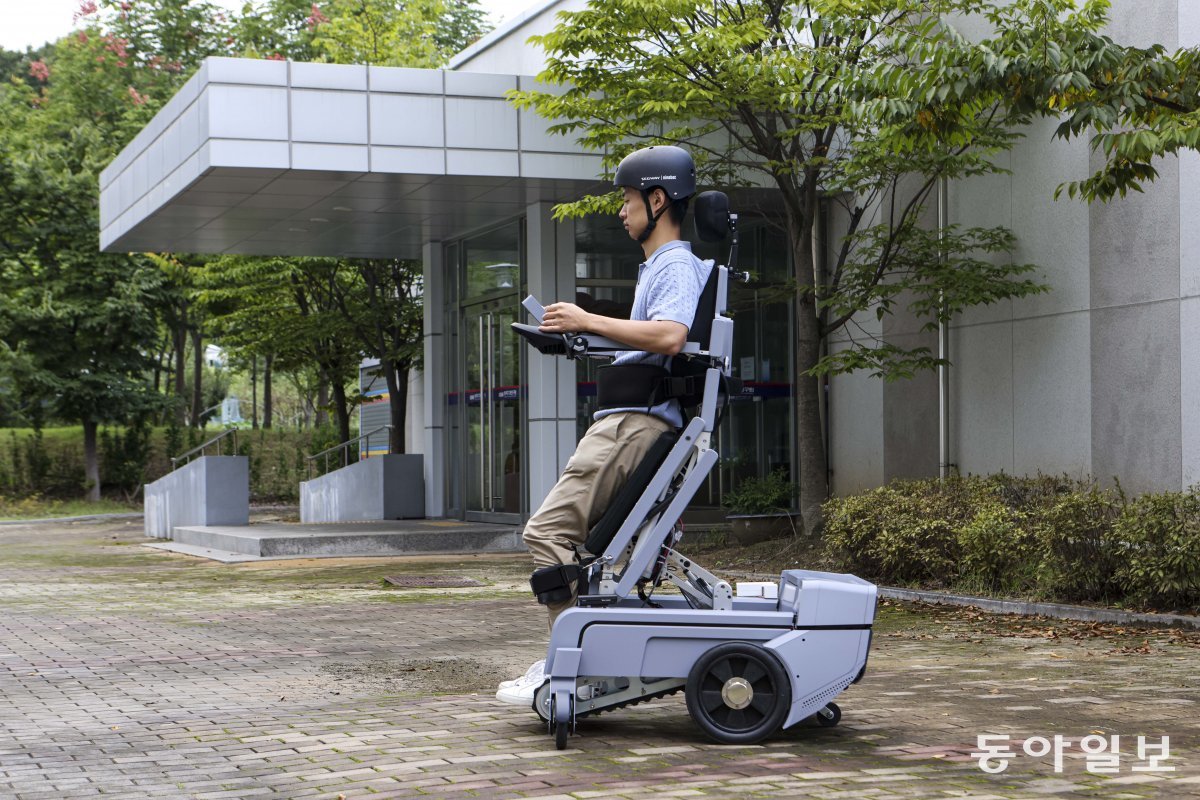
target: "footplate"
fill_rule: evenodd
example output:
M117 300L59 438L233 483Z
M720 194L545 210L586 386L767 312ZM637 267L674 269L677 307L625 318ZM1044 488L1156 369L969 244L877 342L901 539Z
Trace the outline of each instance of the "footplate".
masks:
M609 711L662 697L681 690L687 682L685 678L651 679L612 677L583 676L577 679L575 702L575 718ZM551 699L550 682L546 681L535 695L533 707L542 719L548 721L550 717Z

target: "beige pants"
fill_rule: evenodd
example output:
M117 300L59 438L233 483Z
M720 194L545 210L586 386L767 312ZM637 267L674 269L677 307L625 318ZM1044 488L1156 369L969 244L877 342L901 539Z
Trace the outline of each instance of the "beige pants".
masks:
M537 568L575 562L575 546L582 546L590 530L601 518L612 500L660 434L673 426L647 413L623 412L604 417L592 425L578 444L560 479L525 526L523 537ZM550 627L561 612L575 603L573 598L561 603L548 606Z

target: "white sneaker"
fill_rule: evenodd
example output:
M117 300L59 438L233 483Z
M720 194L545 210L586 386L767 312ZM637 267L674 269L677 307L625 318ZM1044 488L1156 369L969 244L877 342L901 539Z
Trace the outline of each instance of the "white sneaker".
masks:
M518 679L509 686L500 686L496 694L496 699L504 703L521 706L532 707L537 690L545 683L546 677L540 671L535 675L529 674Z
M544 676L544 672L545 660L543 659L533 663L527 670L525 674L519 678L503 681L497 687L501 689L513 686L527 678L536 677L540 678Z

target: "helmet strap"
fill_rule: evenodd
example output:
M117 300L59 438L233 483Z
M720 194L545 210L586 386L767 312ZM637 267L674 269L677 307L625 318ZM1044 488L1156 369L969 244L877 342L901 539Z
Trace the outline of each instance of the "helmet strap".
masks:
M645 206L648 223L644 230L637 236L636 240L639 244L643 244L652 234L656 227L657 221L670 207L672 203L667 201L657 214L653 213L649 199L649 190L639 190Z

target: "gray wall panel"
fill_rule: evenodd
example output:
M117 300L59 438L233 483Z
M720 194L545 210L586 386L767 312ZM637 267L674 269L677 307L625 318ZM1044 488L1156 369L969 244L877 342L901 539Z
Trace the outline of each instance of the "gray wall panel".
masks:
M1012 228L1017 237L1013 260L1017 263L1033 263L1040 266L1035 278L1052 287L1050 292L1014 301L1014 317L1019 318L1086 309L1090 300L1089 261L1089 212L1086 204L1076 200L1053 200L1053 192L1060 184L1084 176L1088 168L1088 148L1085 141L1066 142L1051 137L1057 121L1043 120L1032 125L1012 153Z
M1115 0L1110 11L1110 21L1103 32L1119 42L1137 47L1148 47L1157 43L1165 46L1170 51L1178 46L1180 6L1195 5L1195 0L1122 0Z
M207 106L209 122L204 137L279 140L288 139L287 92L286 88L246 86L231 86L215 85L207 88L201 102ZM189 152L200 143L190 128L191 117L186 116L181 121L181 130L185 136L184 145L185 152Z
M883 388L883 419L884 479L929 477L938 475L938 387L936 373L927 370L910 380L885 381ZM888 341L902 347L926 346L936 351L936 334L888 336Z
M1179 302L1168 302L1092 310L1091 315L1092 430L1092 473L1107 482L1117 475L1126 489L1135 492L1178 487L1181 481L1180 374Z
M452 148L516 150L518 144L517 111L506 100L498 99L465 98L447 96L445 100L446 130L446 146Z
M1178 3L1178 47L1193 47L1200 44L1200 3L1193 2L1193 0L1183 0Z
M1180 410L1181 434L1182 486L1187 487L1200 483L1200 298L1187 298L1180 302L1181 383L1181 401Z
M368 140L367 111L367 97L365 93L353 92L295 89L290 92L291 102L291 137L293 141L322 142L344 144L366 144Z
M951 438L950 459L964 475L1013 470L1014 451L1012 323L1002 322L955 329L951 340L950 367L951 395ZM936 404L932 410L936 420Z
M1012 328L1013 458L1012 472L1016 474L1065 473L1081 476L1089 474L1091 467L1091 406L1090 325L1087 311L1016 321Z
M1180 296L1185 297L1200 297L1200 153L1189 151L1179 155L1180 189L1179 203L1180 247L1179 261L1180 271Z
M1089 208L1090 225L1091 307L1096 308L1146 302L1179 297L1179 262L1180 222L1178 210L1179 188L1179 165L1175 159L1158 163L1160 178L1143 193L1133 192L1124 198L1105 203L1094 203ZM1093 168L1101 163L1093 156Z
M830 458L832 474L831 489L834 494L843 495L876 487L884 482L883 435L883 381L864 372L835 376L831 379L829 420L831 448Z
M948 191L949 224L964 227L1012 227L1013 188L1011 175L1005 174L996 174L968 178L963 180L951 182ZM1011 300L1003 300L996 303L968 308L955 321L956 326L1004 321L1012 319L1013 305ZM994 162L999 167L1008 170L1011 166L1009 153L998 154ZM1006 254L993 256L993 263L1008 263L1012 259ZM936 212L936 201L930 205Z
M444 128L444 102L442 96L385 94L373 93L370 97L370 135L372 145L398 145L420 147L442 147L445 141ZM410 123L419 120L419 125Z

